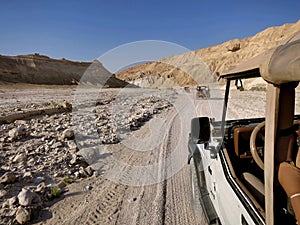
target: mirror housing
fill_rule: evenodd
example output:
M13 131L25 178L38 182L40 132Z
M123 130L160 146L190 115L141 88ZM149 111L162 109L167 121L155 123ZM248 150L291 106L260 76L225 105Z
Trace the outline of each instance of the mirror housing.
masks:
M196 143L197 144L204 144L209 142L210 138L210 122L208 117L200 117L196 118L193 118L191 121L191 136L192 142Z

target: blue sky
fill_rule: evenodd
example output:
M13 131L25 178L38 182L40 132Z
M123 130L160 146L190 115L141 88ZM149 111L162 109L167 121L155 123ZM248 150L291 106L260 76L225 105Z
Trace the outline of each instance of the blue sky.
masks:
M166 1L150 0L128 1L124 0L74 1L69 0L59 1L44 1L40 0L34 1L11 0L0 2L0 55L11 55L37 53L43 54L55 58L65 58L78 61L92 61L111 49L123 44L144 40L160 40L172 42L193 50L221 43L234 38L243 38L257 33L270 26L281 25L285 23L293 23L300 19L300 0L269 1L263 0L234 1L226 0L221 1L203 0L190 0L184 1L180 0Z

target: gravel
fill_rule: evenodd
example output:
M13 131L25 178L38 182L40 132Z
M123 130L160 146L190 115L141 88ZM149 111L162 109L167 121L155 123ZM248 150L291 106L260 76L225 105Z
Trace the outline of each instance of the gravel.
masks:
M1 211L0 224L24 224L33 219L35 214L55 198L59 197L68 190L67 185L81 179L99 175L99 172L92 169L80 153L79 149L100 145L112 145L120 142L133 131L137 130L157 114L169 110L172 106L170 101L151 94L145 95L139 95L135 98L121 95L118 91L109 91L101 93L93 104L83 99L76 104L69 96L65 99L52 97L47 99L43 95L35 97L27 94L25 98L21 98L26 91L30 92L30 88L11 94L18 97L17 101L7 105L2 112L2 116L20 112L52 107L57 107L58 104L64 104L64 107L69 107L73 104L73 112L56 113L52 115L40 115L6 124L0 124L0 197ZM8 95L1 99L4 103L11 95L7 91ZM92 186L87 186L85 190L92 190ZM174 91L169 91L169 96L173 95Z

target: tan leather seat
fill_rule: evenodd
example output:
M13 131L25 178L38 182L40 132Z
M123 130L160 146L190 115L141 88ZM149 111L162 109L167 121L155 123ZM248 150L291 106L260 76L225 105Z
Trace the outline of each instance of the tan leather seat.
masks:
M279 167L278 176L279 181L282 186L284 189L288 197L290 198L292 206L296 216L297 221L300 221L300 150L298 150L298 153L296 158L295 163L282 162Z
M235 152L238 157L243 158L246 156L250 156L251 158L250 151L250 147L249 143L251 134L254 128L254 126L249 127L249 126L247 127L239 127L235 129L234 130L234 146Z
M298 223L300 222L300 151L295 148L296 142L295 133L284 135L278 135L276 142L276 158L279 164L278 175L278 179L281 185L290 199L294 211L297 219ZM293 126L294 109L295 99L295 92L294 87L297 85L280 90L284 93L280 97L281 106L279 112L278 127L278 131L287 130Z

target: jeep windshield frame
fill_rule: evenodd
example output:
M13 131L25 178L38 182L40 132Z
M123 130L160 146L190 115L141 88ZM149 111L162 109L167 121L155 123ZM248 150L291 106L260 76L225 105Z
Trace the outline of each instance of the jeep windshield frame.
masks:
M259 68L254 68L256 69L252 69L244 71L233 73L226 74L220 75L218 80L223 79L227 80L226 81L226 86L224 98L223 108L221 124L221 134L224 139L225 131L226 118L228 102L229 97L229 93L231 81L236 80L234 81L241 80L254 78L258 78L261 77L260 73Z

